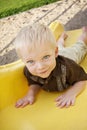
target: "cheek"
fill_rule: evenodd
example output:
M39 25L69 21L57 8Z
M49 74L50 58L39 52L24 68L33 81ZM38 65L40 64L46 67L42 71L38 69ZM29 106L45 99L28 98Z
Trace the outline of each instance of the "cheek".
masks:
M54 65L56 62L56 60L54 56L51 60L50 58L49 64L50 62L50 65Z
M55 67L56 63L56 62L55 58L51 58L47 63L46 61L46 66L48 66L53 69Z
M50 65L51 65L51 68L54 69L56 65L56 61L55 58L53 58Z
M27 65L26 65L30 73L34 73L35 71L35 67L31 66L31 67Z

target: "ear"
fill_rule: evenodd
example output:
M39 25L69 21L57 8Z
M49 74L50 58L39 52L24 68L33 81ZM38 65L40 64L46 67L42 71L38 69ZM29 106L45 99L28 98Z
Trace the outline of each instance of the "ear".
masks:
M58 47L56 47L55 50L55 57L59 56L58 55Z

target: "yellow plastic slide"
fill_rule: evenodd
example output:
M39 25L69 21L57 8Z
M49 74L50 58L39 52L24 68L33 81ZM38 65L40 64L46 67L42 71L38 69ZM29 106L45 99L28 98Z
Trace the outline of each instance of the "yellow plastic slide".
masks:
M24 65L21 60L18 61L7 65L1 66L0 67L0 130L87 130L87 88L86 88L83 93L82 93L78 96L74 106L72 106L68 108L62 108L64 109L57 108L54 101L57 96L61 94L62 93L54 92L46 92L42 90L40 92L37 97L36 101L33 105L29 105L24 108L15 108L15 101L24 96L27 91L28 87L27 81L23 74L23 69ZM71 46L74 42L75 44L76 39L81 32L81 28L80 30L75 30L67 32L69 36L66 41L66 46ZM57 39L63 30L63 26L59 23L57 22L53 22L50 26L50 27L54 33L56 38ZM85 70L87 73L87 54L86 56L81 64L81 65ZM87 83L86 86L87 87Z

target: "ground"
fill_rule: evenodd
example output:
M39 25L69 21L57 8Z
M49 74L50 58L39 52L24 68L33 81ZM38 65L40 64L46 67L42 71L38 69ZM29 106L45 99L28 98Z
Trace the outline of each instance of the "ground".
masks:
M72 30L81 28L82 26L86 26L87 24L87 1L85 0L63 0L59 2L58 2L37 8L33 9L20 13L16 15L11 16L1 19L0 20L0 65L4 65L15 61L19 59L18 58L14 48L13 41L13 40L21 28L32 23L36 22L40 22L45 24L49 26L49 24L55 20L57 20L64 24L65 30Z

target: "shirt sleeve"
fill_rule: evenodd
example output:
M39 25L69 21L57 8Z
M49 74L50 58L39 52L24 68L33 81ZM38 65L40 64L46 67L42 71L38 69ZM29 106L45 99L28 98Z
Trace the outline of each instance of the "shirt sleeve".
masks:
M40 85L42 84L38 83L37 79L36 81L31 78L32 75L30 74L26 66L24 68L24 74L27 79L28 83L28 85L31 85L36 84Z
M75 61L70 60L70 61L67 66L66 69L67 67L66 72L67 70L66 74L67 84L68 82L71 86L72 85L77 82L87 80L87 74L82 67L74 62Z

